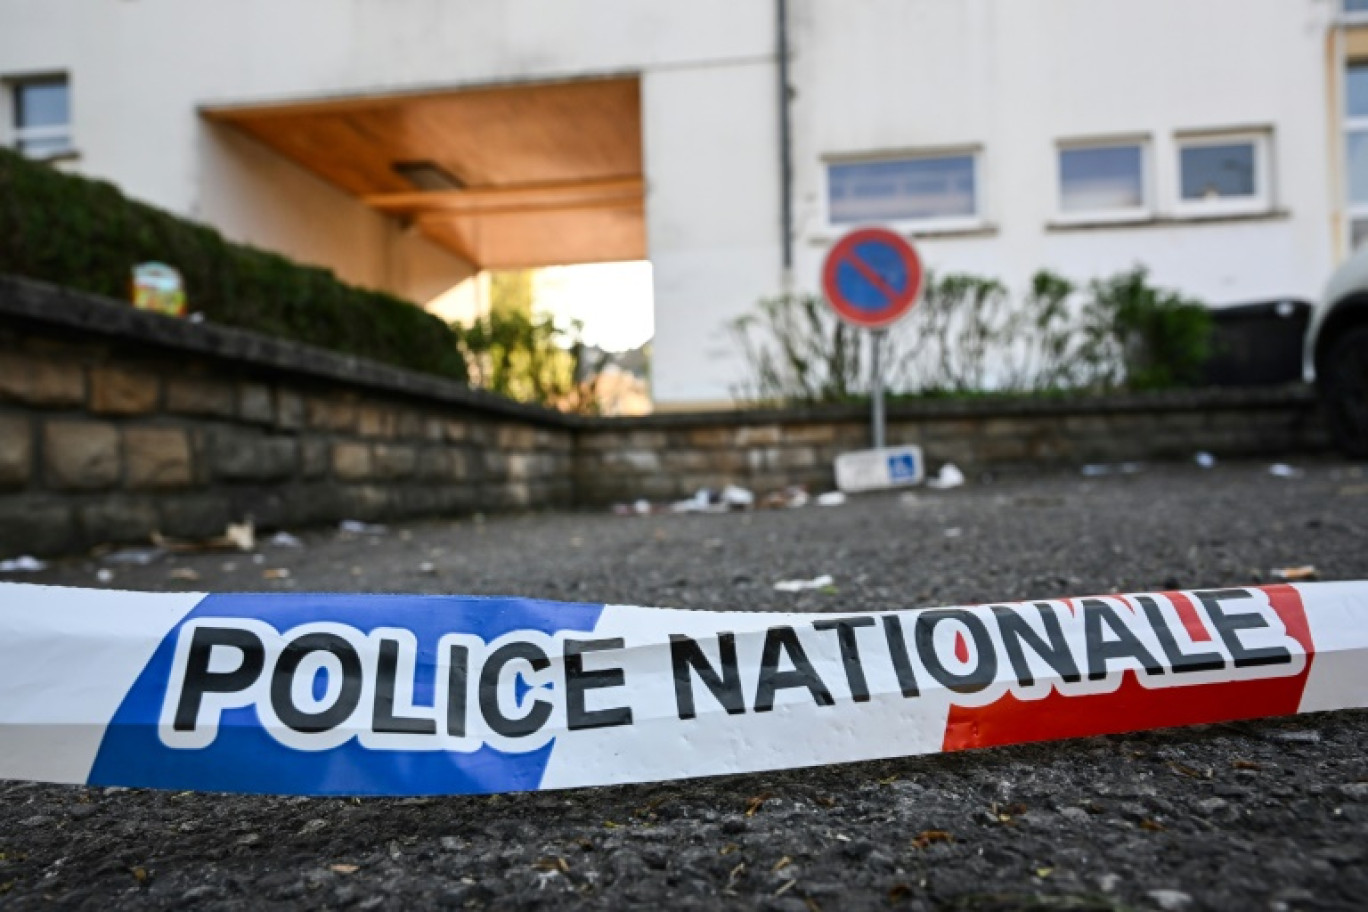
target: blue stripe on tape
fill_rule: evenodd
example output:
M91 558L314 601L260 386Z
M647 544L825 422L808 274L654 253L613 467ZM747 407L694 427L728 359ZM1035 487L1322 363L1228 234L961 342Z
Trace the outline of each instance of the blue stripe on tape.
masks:
M433 705L435 653L440 636L451 633L475 635L488 642L513 631L536 631L551 636L563 631L593 631L602 611L602 604L548 602L528 599L439 596L267 593L206 596L164 639L117 710L100 747L88 781L92 784L234 792L312 795L362 795L487 793L538 788L555 742L525 753L507 753L486 745L472 752L368 750L353 739L329 751L300 751L282 745L265 730L254 706L223 710L217 736L208 747L193 749L169 748L160 741L157 728L180 630L190 620L219 617L258 619L282 632L306 623L331 620L368 633L378 627L400 627L414 632L420 654L413 698L416 704Z

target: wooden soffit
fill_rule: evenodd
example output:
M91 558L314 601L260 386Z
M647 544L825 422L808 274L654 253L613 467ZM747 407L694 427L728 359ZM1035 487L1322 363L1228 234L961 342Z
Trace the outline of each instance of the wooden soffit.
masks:
M235 127L379 211L414 225L426 236L482 268L511 268L646 258L639 80L633 76L262 105L210 107L202 111L208 119ZM427 162L452 181L446 188L420 189L401 166Z

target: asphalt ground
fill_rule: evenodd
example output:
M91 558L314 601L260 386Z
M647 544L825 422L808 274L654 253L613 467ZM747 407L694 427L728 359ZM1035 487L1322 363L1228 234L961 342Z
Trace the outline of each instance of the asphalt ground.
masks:
M1368 711L1158 731L766 774L559 792L409 800L276 798L0 783L0 905L9 908L515 908L548 906L812 909L1363 909L1368 902ZM143 567L72 558L21 578L29 582L155 590L289 589L494 594L729 610L838 612L1268 582L1275 567L1311 564L1322 579L1368 579L1368 469L1343 463L1315 463L1296 479L1271 476L1265 464L1148 467L1136 474L1086 478L1073 473L973 481L961 490L868 496L838 507L709 516L561 514L414 523L372 537L296 529L303 548L263 545L257 553L168 556ZM836 581L825 591L777 593L775 581L828 574Z

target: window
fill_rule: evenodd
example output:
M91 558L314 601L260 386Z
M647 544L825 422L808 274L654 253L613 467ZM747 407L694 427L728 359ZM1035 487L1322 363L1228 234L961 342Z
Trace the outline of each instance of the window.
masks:
M66 77L48 77L39 79L26 79L13 83L14 138L15 148L27 157L46 160L68 155L72 152L70 121L69 88Z
M1343 0L1343 13L1347 16L1351 16L1356 17L1368 14L1368 0Z
M877 161L834 163L828 166L828 215L831 225L865 222L974 222L980 218L977 184L977 156L972 153Z
M1354 64L1347 68L1345 82L1345 187L1351 243L1355 247L1368 236L1368 64Z
M1066 218L1120 218L1145 216L1149 209L1145 162L1145 145L1139 142L1118 142L1105 144L1064 146L1058 151L1059 209Z
M1269 136L1258 133L1238 135L1210 135L1183 137L1177 139L1179 175L1178 212L1185 214L1230 214L1268 210L1271 203L1267 164Z

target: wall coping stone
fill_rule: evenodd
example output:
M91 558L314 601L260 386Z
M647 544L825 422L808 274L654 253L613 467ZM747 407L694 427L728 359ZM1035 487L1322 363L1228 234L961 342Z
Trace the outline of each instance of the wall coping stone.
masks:
M25 278L0 273L0 318L25 320L223 360L234 361L279 372L433 400L540 425L565 428L580 424L578 417L519 402L454 381L284 339L211 323L200 323L141 310L114 299Z
M0 317L30 321L267 368L274 371L446 403L548 427L601 431L620 431L769 424L796 425L828 422L867 422L867 404L747 408L693 412L664 412L643 416L606 417L573 415L513 400L449 380L250 331L181 319L139 310L117 300L20 277L0 274ZM1169 413L1297 407L1312 411L1317 403L1312 387L1300 383L1274 387L1211 388L1069 397L986 396L974 398L889 402L886 413L888 421L1145 413Z
M1216 409L1236 411L1292 407L1314 409L1317 401L1314 390L1309 384L1297 383L1279 386L1181 389L1147 392L1059 397L985 396L968 399L937 399L886 403L886 418L890 423L900 420L1054 416L1112 414L1201 412ZM869 422L870 416L868 404L856 403L779 408L745 408L699 412L662 412L653 415L597 419L596 428L625 431L723 425L730 426L774 424L785 425L839 422Z

